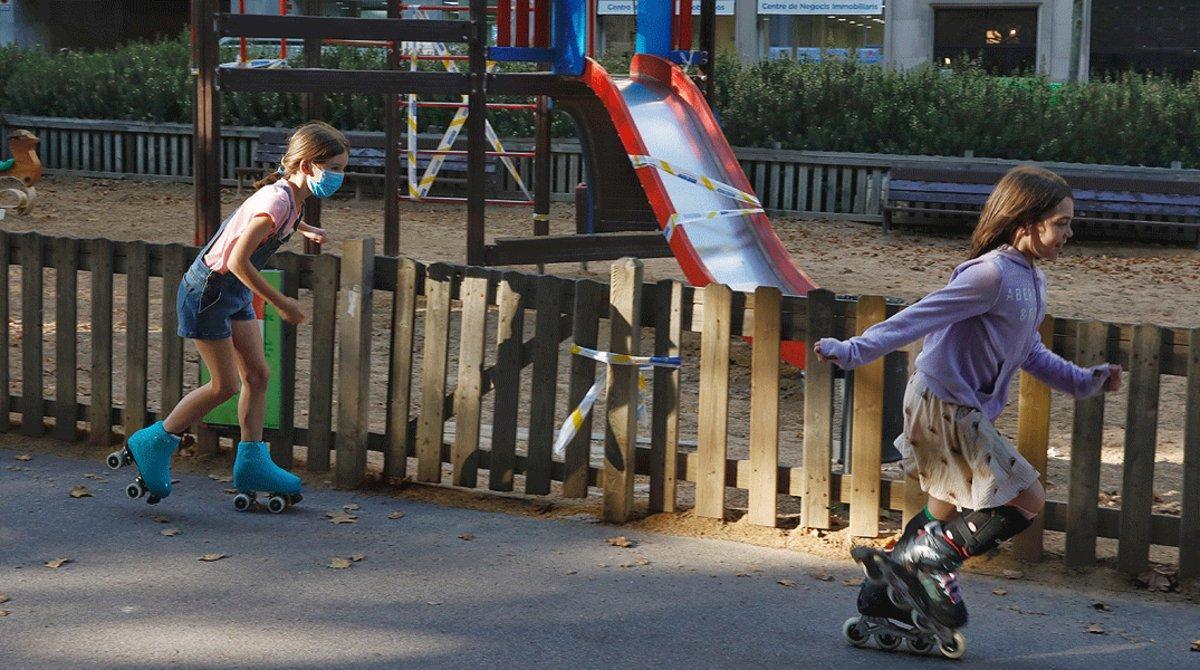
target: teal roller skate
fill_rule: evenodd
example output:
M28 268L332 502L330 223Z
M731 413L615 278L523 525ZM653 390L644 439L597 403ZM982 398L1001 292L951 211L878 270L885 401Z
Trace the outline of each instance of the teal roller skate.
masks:
M126 493L132 500L147 496L147 503L156 504L163 498L168 497L172 490L172 482L170 472L171 459L180 444L181 438L166 432L161 421L137 431L127 439L126 444L121 450L114 452L107 457L107 463L110 468L115 469L132 464L137 466L139 474L135 481L126 487Z
M245 511L251 508L256 501L257 492L266 492L268 496L267 507L271 513L280 513L287 507L301 501L301 481L299 477L275 464L271 459L267 442L239 442L233 473L233 483L238 492L234 499L234 507L239 511Z

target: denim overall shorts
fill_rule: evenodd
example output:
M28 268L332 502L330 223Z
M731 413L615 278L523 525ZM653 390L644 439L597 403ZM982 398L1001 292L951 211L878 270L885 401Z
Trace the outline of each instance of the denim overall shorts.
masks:
M178 335L186 339L217 340L228 338L232 335L231 322L235 320L253 320L257 318L253 308L253 293L232 272L218 273L208 267L204 259L237 212L223 221L217 232L201 250L183 277L177 292L176 306L178 321ZM289 240L295 227L285 236L273 232L251 255L251 263L258 270L265 268L272 255ZM288 214L289 222L295 215L295 204L289 187L281 179L271 187L287 189L290 206Z

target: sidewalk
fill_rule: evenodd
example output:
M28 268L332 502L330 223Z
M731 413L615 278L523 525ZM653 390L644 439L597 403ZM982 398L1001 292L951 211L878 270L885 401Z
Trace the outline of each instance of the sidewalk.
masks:
M436 506L381 494L307 489L303 503L278 515L234 512L226 484L201 475L179 475L174 495L155 507L127 499L122 491L135 470L110 471L101 463L34 452L30 461L15 460L20 452L0 449L0 592L9 598L0 608L0 667L16 669L146 667L230 668L559 667L586 668L805 668L948 667L940 658L849 647L840 636L842 621L851 616L859 573L853 564L741 544L626 531L581 519L549 520ZM1196 667L1200 656L1188 648L1200 635L1200 607L1133 595L1053 589L1039 584L968 575L964 587L972 618L964 667L1063 668ZM637 544L631 548L612 547L605 539L624 534ZM360 558L341 570L328 567L332 558ZM358 517L352 522L332 523L327 511ZM92 497L71 498L69 491L85 485ZM59 557L71 560L55 570L43 564ZM1112 607L1107 614L1092 608L1098 600ZM218 561L201 562L204 554L224 554ZM1104 634L1087 632L1096 623Z

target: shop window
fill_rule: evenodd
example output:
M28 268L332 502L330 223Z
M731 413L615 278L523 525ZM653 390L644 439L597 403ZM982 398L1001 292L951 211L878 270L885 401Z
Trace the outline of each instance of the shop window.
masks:
M934 59L939 65L952 66L966 59L977 60L986 71L1005 75L1035 72L1037 63L1037 22L1038 10L1033 8L939 8L935 10L934 47Z

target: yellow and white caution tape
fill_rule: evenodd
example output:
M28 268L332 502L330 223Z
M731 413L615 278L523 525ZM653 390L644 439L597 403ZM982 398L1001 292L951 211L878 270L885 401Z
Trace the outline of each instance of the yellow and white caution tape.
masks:
M682 360L677 356L636 356L600 351L574 344L570 348L571 353L612 365L634 365L639 367L638 383L639 395L648 387L645 372L654 367L679 368ZM597 399L606 382L606 372L602 369L597 375L595 383L590 387L577 407L570 412L560 429L553 448L555 455L562 456L566 447L579 431ZM639 402L638 414L639 420L646 408Z
M634 168L651 167L735 200L749 204L761 208L761 203L756 196L719 181L700 175L679 169L666 161L643 155L630 154L629 157Z
M746 208L744 209L735 209L713 210L707 212L675 213L670 216L663 233L669 242L673 237L676 227L684 223L747 215L764 212L763 208Z

